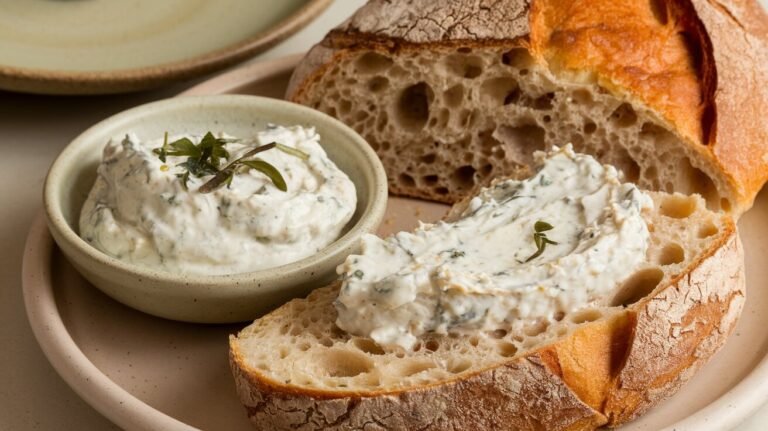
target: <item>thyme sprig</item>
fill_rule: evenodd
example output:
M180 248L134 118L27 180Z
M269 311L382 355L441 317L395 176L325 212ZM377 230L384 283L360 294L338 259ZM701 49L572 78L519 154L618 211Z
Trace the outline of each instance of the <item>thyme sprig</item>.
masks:
M199 177L210 175L214 176L197 190L201 193L210 193L225 185L230 185L236 173L254 169L266 175L280 191L287 191L287 185L279 170L271 164L260 158L248 159L259 153L275 148L285 153L307 161L309 155L298 149L274 142L254 148L219 170L221 159L229 159L229 154L224 146L228 143L235 141L225 138L216 138L211 132L207 132L198 144L194 144L189 138L182 138L172 142L168 143L168 133L165 132L162 147L152 150L164 164L167 160L167 156L188 157L184 162L176 164L185 170L177 175L186 191L190 174Z
M557 245L558 243L549 239L547 236L546 232L553 229L552 225L546 222L539 220L534 225L534 230L533 237L537 250L534 254L527 258L523 263L526 263L538 257L543 253L545 249L547 244Z

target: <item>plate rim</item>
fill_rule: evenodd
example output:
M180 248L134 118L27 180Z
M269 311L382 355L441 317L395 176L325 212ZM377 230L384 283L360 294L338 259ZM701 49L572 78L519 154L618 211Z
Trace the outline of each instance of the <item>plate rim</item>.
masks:
M51 275L51 260L54 249L54 241L48 229L44 212L40 209L34 219L25 242L22 264L22 292L27 319L37 342L50 363L59 375L84 401L121 428L130 430L161 429L172 431L193 431L197 429L152 407L128 392L112 380L90 361L71 336L60 315L53 290L54 286Z
M0 89L25 93L59 95L83 95L110 94L143 90L180 80L193 78L234 64L244 60L273 46L302 29L329 7L333 0L306 0L304 4L296 9L286 17L254 35L234 43L194 56L175 61L136 68L130 68L107 71L65 71L52 69L19 67L0 64Z

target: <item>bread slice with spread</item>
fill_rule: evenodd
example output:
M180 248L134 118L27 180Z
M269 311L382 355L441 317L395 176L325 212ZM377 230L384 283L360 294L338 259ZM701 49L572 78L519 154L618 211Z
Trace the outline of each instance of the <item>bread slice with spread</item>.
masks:
M733 219L749 208L768 175L768 126L759 117L768 107L768 20L756 2L655 1L463 1L371 0L309 52L292 77L286 97L334 115L359 131L382 157L394 193L456 204L444 222L382 240L372 239L341 267L342 279L259 319L230 340L230 360L240 396L253 423L260 429L435 429L587 430L629 422L675 391L726 342L745 300L743 253ZM634 182L651 203L621 188L578 196L582 206L524 207L534 184L548 184L537 150L559 153L555 146L571 142L576 152L593 155L610 175L612 165L623 172L620 188ZM586 262L587 272L575 261L563 260L572 252L589 253L591 226L606 226L619 235L625 219L640 214L646 243L639 261L636 241L607 243L611 258ZM501 207L515 214L517 238L509 231L488 231ZM592 217L587 209L598 194L601 208L614 208L612 217ZM461 263L469 243L486 273ZM548 202L566 202L571 181L560 178L561 195L549 195ZM447 248L422 246L430 235L453 242ZM545 276L518 287L511 280L525 280L535 274ZM510 266L505 272L485 263L503 261ZM475 289L500 284L510 289ZM470 227L466 219L486 217Z
M412 233L399 233L387 239L365 238L362 255L351 255L341 267L342 281L280 307L230 339L230 360L240 397L258 429L486 429L535 430L588 429L627 422L677 390L723 344L735 324L745 299L742 249L731 216L709 210L702 197L639 191L633 184L616 182L616 171L567 149L555 151L534 176L526 181L502 180L454 206L444 223L422 226Z

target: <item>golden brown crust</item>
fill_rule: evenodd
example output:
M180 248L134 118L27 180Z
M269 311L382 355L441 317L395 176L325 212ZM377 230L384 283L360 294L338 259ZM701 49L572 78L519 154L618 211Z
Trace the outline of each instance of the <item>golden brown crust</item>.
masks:
M655 12L646 2L596 2L588 0L536 0L531 9L531 41L534 52L545 59L551 68L559 72L592 72L604 87L628 91L638 97L672 123L682 136L693 142L702 142L701 103L702 88L696 74L696 65L691 61L682 27L687 21L668 17L668 10L662 10L663 2L659 1Z
M715 166L721 174L724 190L735 201L722 204L738 215L750 207L756 194L768 178L768 123L761 120L768 107L768 39L768 19L757 2L718 2L714 0L656 0L649 2L622 1L512 0L469 2L440 2L372 0L322 42L322 56L312 52L306 59L312 66L302 65L292 81L287 98L298 101L336 56L343 56L360 49L417 50L428 46L529 44L531 53L558 75L573 75L578 79L594 79L607 89L637 100L650 108L688 144L687 149L701 159L701 163Z
M705 255L669 287L631 306L638 319L634 331L634 339L620 372L615 379L603 411L610 419L610 425L617 425L628 421L642 414L659 401L676 392L723 344L735 325L746 296L742 247L734 226L730 224L730 232L716 248Z
M709 90L712 95L712 119L703 118L713 123L710 139L705 143L724 171L732 176L742 195L742 204L751 206L754 198L768 178L768 123L761 119L768 110L768 16L756 1L730 2L719 2L715 0L693 0L695 11L705 28L712 47L712 59L708 67L715 76L716 87Z
M739 204L748 207L768 177L768 126L759 119L768 107L768 90L764 84L768 79L768 41L765 36L768 22L764 11L754 2L744 2L738 14L731 12L730 3L701 0L696 1L608 2L557 0L536 0L531 11L531 38L533 49L547 60L550 67L583 73L593 71L606 87L618 86L619 90L637 97L667 120L699 153L715 162L730 178L739 194Z
M576 394L583 401L596 410L602 411L603 406L611 391L615 378L621 370L630 344L632 343L636 321L634 313L624 313L607 320L600 321L582 328L566 339L549 348L556 360L557 373Z

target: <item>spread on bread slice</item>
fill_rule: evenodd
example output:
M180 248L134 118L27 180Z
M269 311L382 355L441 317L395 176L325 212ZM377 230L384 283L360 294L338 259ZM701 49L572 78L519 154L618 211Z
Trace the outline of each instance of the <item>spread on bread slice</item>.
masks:
M535 331L593 303L608 303L617 293L618 285L645 260L650 234L642 213L652 207L652 199L631 183L622 183L615 167L601 165L592 157L574 153L569 145L548 154L536 154L542 165L535 175L523 181L501 180L480 191L452 221L420 226L412 232L401 232L384 239L368 234L362 240L362 253L349 256L339 269L343 285L335 305L338 313L337 326L348 332L369 337L381 345L397 345L410 350L424 333L472 333L476 331L502 329L517 333Z

